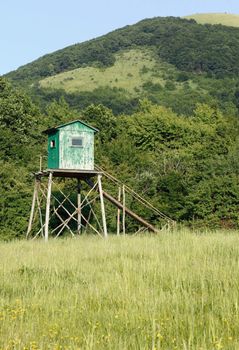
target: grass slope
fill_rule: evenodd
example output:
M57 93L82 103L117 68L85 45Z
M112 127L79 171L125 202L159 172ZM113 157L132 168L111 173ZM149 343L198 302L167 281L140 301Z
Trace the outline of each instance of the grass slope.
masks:
M239 323L238 302L239 275L238 260L239 253L238 233L224 233L199 235L181 232L173 234L165 233L159 236L117 237L104 241L94 237L83 237L79 239L51 241L47 245L42 242L16 242L0 244L1 259L0 274L1 287L0 292L0 349L112 349L116 350L133 349L239 349Z
M105 68L89 67L80 68L49 77L40 81L40 86L44 88L59 89L63 89L67 92L92 91L97 88L102 87L121 88L134 95L139 93L142 89L143 84L148 83L165 85L165 78L167 74L174 74L177 70L169 64L160 61L154 57L153 51L149 50L133 49L135 50L124 51L116 55L116 60L113 66Z
M200 25L194 21L189 21L185 18L163 17L155 17L155 18L143 20L133 25L124 27L92 40L85 42L73 45L44 56L5 75L21 86L28 86L37 82L41 79L78 68L82 68L86 66L93 67L97 64L104 67L110 67L115 63L114 55L125 50L135 49L136 47L154 49L157 57L165 62L172 64L179 70L202 74L202 72L209 73L211 77L215 75L218 77L238 74L239 66L236 59L238 54L239 40L239 32L237 28L222 26L211 26L210 28ZM216 44L211 45L212 42ZM220 56L218 53L220 49Z
M227 26L239 27L239 15L234 14L220 13L205 13L201 14L195 14L183 17L187 19L192 19L196 20L197 23L202 24L221 24Z

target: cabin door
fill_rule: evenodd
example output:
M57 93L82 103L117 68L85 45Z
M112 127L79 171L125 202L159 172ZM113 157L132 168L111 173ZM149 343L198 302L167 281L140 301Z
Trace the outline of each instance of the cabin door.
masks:
M48 168L52 169L56 169L59 168L59 133L57 133L53 135L49 135L48 144Z

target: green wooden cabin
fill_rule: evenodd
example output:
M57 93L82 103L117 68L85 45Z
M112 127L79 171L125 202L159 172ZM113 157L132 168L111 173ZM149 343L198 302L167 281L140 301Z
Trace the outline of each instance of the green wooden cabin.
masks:
M44 133L48 134L48 169L63 169L90 170L94 170L94 135L98 130L93 127L86 124L86 123L79 120L77 120L52 128L45 130Z

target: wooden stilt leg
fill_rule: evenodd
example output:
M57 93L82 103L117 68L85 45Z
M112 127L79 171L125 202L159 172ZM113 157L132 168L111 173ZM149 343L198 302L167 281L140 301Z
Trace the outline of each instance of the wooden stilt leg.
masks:
M47 200L46 205L45 225L45 242L49 241L48 240L49 231L49 227L50 209L51 194L52 182L52 174L50 171L48 182Z
M117 211L117 236L121 235L120 234L120 208L118 208ZM118 198L119 203L121 200L121 187L119 187Z
M102 184L101 180L102 176L103 175L98 175L98 181L99 191L101 206L102 219L103 227L103 233L105 238L107 238L108 235L107 230L106 220L105 211L103 195Z
M41 236L44 237L43 222L42 216L41 205L38 194L39 191L37 191L37 194L36 198L38 209L40 222L41 228ZM38 187L39 189L41 185L41 181L39 181L38 183Z
M81 184L79 179L78 178L77 191L77 207L78 213L77 211L78 216L77 221L78 221L77 226L77 230L79 235L81 232Z
M122 223L123 229L123 233L125 236L125 185L122 186L123 198L123 214Z
M32 202L31 211L29 221L26 237L27 239L31 231L32 227L33 220L34 216L35 206L38 190L38 180L35 178L34 190Z

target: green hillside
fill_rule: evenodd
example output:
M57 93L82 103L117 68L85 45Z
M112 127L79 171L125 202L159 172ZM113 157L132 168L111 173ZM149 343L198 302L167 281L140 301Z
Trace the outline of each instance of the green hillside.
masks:
M139 99L147 98L151 101L171 108L178 113L189 115L193 112L197 102L203 102L215 105L223 110L235 115L238 111L239 101L238 87L239 65L238 57L239 47L239 29L225 26L204 26L199 24L194 20L170 17L157 17L152 19L146 19L136 24L119 29L93 40L71 46L47 55L8 74L7 77L16 85L20 85L27 89L33 98L45 108L50 101L62 97L75 109L82 110L91 103L102 103L113 110L115 114L126 113L132 113L137 110Z
M239 15L234 14L222 13L204 13L202 14L194 14L187 16L184 17L184 18L197 20L196 21L197 23L204 24L221 24L226 26L239 27Z
M166 83L166 73L176 74L177 69L170 65L156 58L153 51L140 49L131 49L133 50L123 51L115 55L115 61L113 65L109 67L91 67L91 66L79 68L61 73L44 79L39 81L41 88L62 89L68 92L85 91L92 91L97 88L110 86L112 88L124 89L134 95L138 95L138 93L143 91L143 85L150 81L153 84L160 84L164 87Z
M115 54L123 50L135 48L135 47L142 48L146 47L155 49L157 57L168 63L172 64L181 70L196 73L208 73L218 76L231 76L239 73L239 61L234 59L237 57L239 46L239 30L231 27L222 27L216 26L206 27L199 25L193 20L189 21L181 18L167 17L156 17L156 18L144 20L136 24L119 29L101 37L82 43L71 46L42 57L35 61L24 66L6 76L19 83L24 83L35 82L43 78L81 67L99 65L102 67L112 66L115 62ZM226 49L228 55L223 55ZM220 50L221 55L217 55Z

